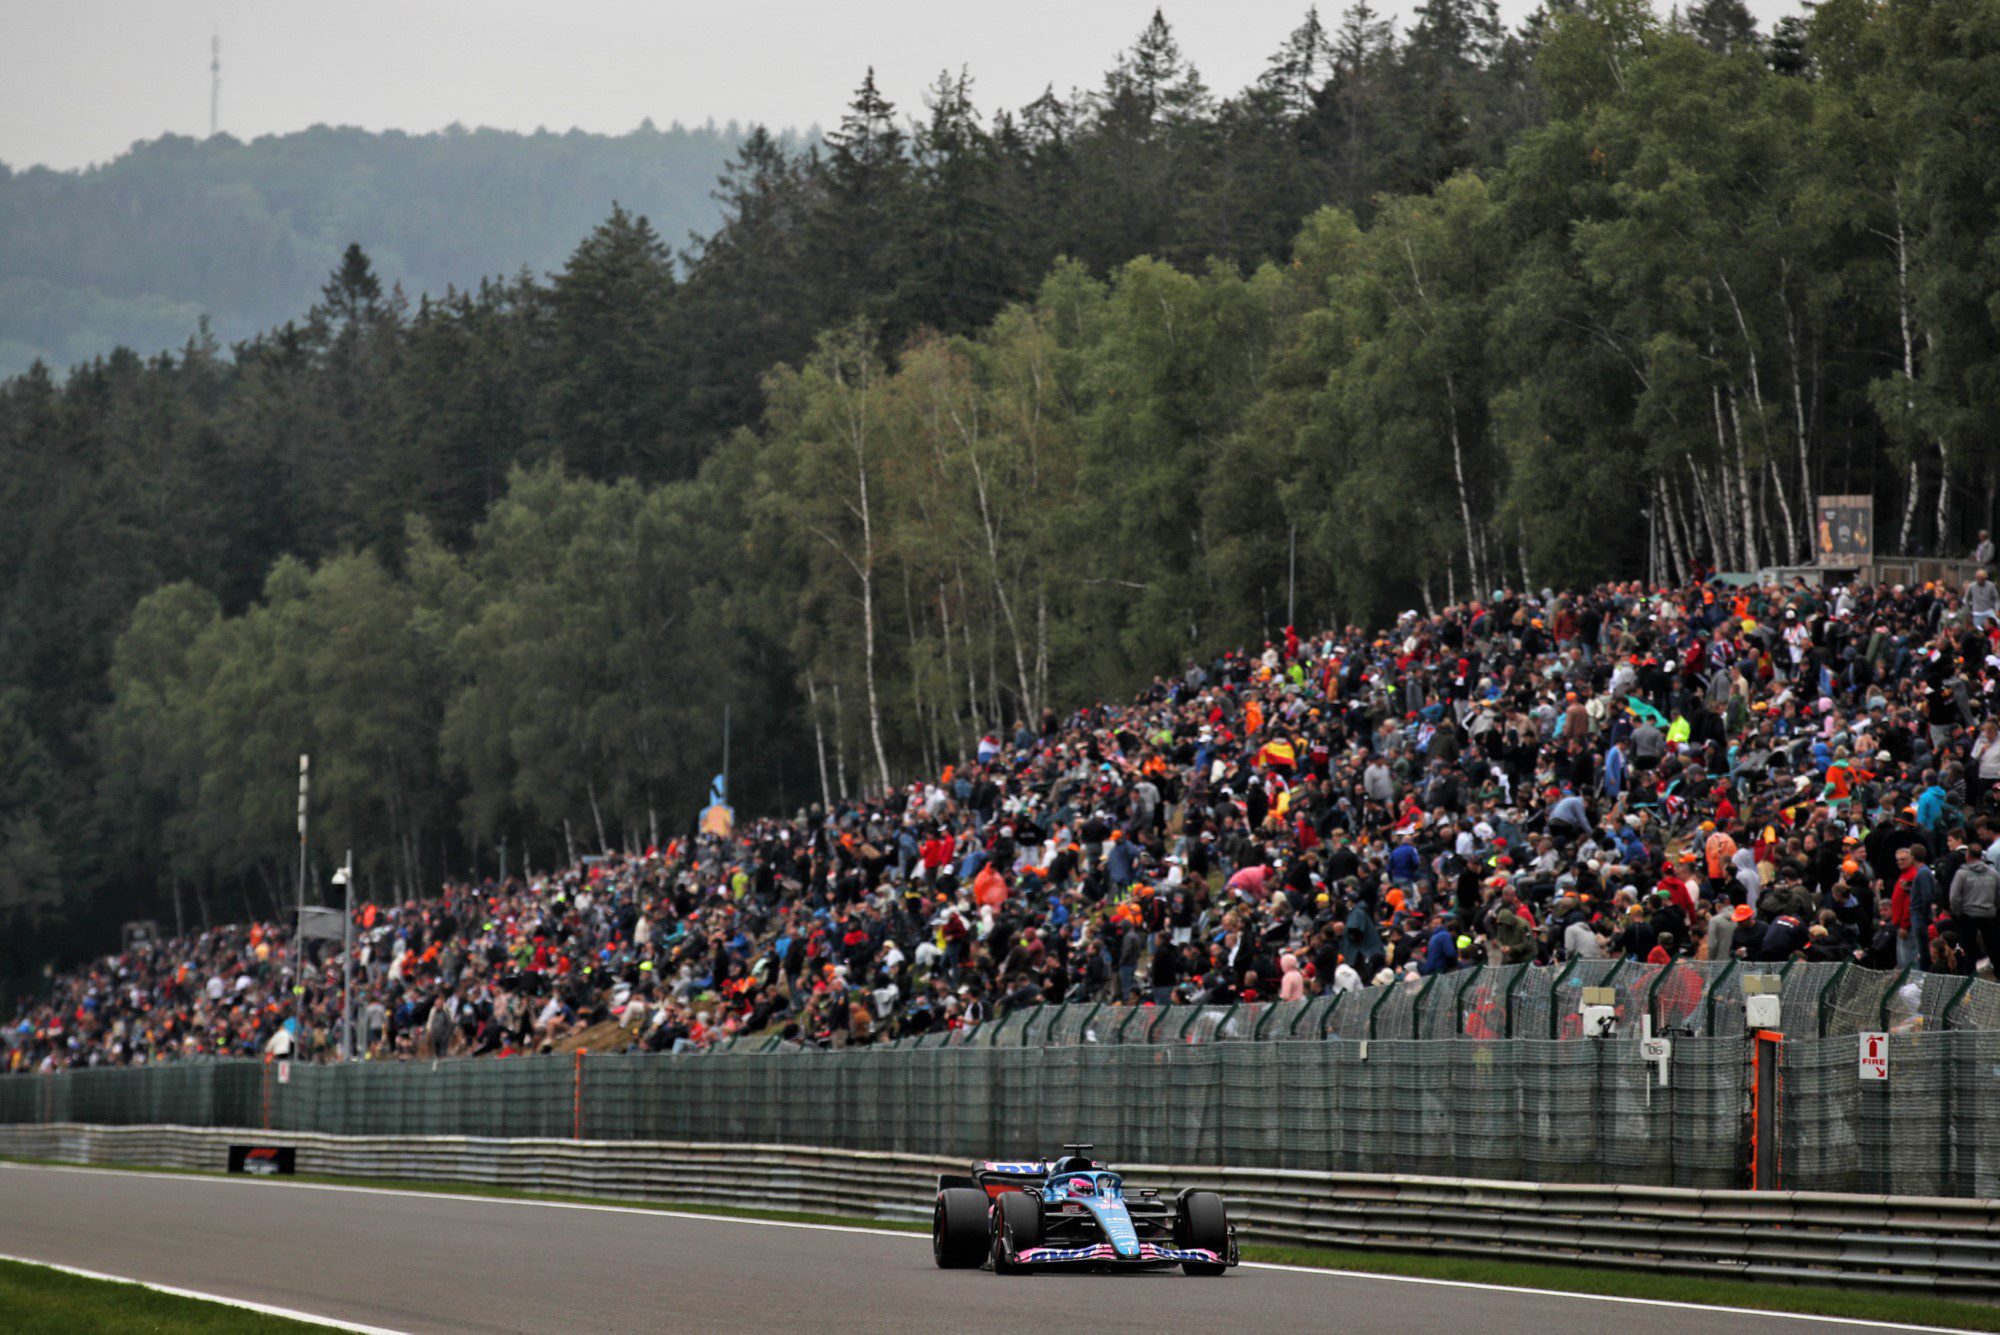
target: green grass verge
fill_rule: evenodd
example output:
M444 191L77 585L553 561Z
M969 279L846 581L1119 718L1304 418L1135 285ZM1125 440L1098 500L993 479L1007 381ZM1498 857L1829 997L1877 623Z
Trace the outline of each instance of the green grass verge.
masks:
M1428 1254L1245 1245L1242 1255L1248 1261L1593 1295L1636 1298L1983 1331L2000 1331L2000 1307L1907 1293L1858 1290L1745 1279L1667 1275L1656 1272ZM845 1215L531 1192L502 1186L301 1174L290 1181L515 1200L549 1201L922 1233L929 1231L927 1222L868 1219ZM141 1165L97 1165L127 1171L216 1177L198 1170L152 1168ZM45 1160L14 1159L18 1162L53 1163Z
M2000 1308L1909 1293L1857 1290L1744 1279L1671 1275L1652 1272L1434 1255L1269 1246L1244 1246L1244 1260L1594 1295L1624 1297L1982 1331L2000 1331Z
M11 1335L138 1335L143 1332L198 1332L208 1335L283 1332L322 1332L326 1328L214 1303L157 1293L134 1284L85 1278L30 1264L0 1260L0 1325Z

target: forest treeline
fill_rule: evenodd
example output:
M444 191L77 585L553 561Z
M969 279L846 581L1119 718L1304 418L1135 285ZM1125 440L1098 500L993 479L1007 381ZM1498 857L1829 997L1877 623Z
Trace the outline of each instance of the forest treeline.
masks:
M79 171L0 168L0 376L25 371L36 359L64 367L126 345L147 354L181 345L203 317L225 343L246 338L298 315L312 302L333 258L352 241L364 244L384 282L414 293L475 285L482 276L554 268L618 198L674 240L712 230L719 215L709 187L746 133L737 125L657 128L648 123L624 135L452 129L422 134L323 126L243 142L225 133L204 141L176 135L139 143L106 164Z
M400 303L351 249L307 317L226 352L198 340L173 357L116 356L0 389L5 605L0 607L0 894L13 914L54 922L82 903L191 923L272 910L290 895L295 757L314 755L316 858L352 844L374 888L410 891L510 850L514 868L684 831L731 736L731 797L742 812L790 809L948 764L983 732L1116 694L1224 646L1492 590L1787 562L1806 554L1814 493L1873 492L1884 549L1962 546L1991 511L1999 395L2000 1L1834 0L1766 37L1736 8L1665 19L1634 0L1596 0L1501 34L1488 6L1439 0L1386 49L1367 185L1355 187L1335 128L1363 98L1341 42L1373 19L1302 25L1253 88L1216 100L1156 20L1103 82L1045 117L978 114L961 79L942 79L911 128L866 82L839 126L804 153L751 133L723 179L721 228L680 258L642 217L617 209L554 274ZM1420 149L1477 130L1497 144L1486 164ZM1461 32L1450 59L1418 46Z

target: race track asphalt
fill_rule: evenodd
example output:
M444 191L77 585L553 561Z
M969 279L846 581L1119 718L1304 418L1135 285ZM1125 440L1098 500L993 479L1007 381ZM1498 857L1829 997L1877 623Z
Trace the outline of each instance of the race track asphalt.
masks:
M1247 1266L1214 1280L1168 1273L1009 1276L935 1269L926 1236L792 1226L634 1210L384 1192L310 1184L65 1169L0 1163L0 1252L402 1331L907 1331L916 1332L1177 1331L1506 1332L1614 1331L1622 1335L1788 1335L1865 1329L1856 1324Z

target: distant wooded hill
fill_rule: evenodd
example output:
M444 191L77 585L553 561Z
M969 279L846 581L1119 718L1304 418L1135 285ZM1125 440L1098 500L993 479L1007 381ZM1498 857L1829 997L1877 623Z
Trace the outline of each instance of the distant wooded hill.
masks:
M616 202L648 218L671 245L714 228L720 215L710 189L743 137L737 126L657 129L648 123L625 135L450 129L426 135L324 127L244 142L225 135L204 141L174 135L140 143L107 165L78 172L0 169L0 376L24 371L38 358L60 369L123 345L145 353L183 345L205 314L224 343L252 335L309 307L331 265L350 242L363 245L386 283L400 283L411 296L477 284L481 277L555 268Z

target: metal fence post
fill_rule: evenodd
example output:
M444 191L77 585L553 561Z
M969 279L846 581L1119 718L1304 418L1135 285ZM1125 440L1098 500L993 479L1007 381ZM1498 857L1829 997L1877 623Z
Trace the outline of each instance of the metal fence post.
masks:
M1840 981L1850 966L1850 962L1842 961L1826 983L1822 985L1817 998L1818 1020L1818 1037L1823 1038L1827 1037L1829 997L1833 989Z
M1878 1027L1886 1033L1889 1028L1888 1010L1890 1002L1915 968L1913 964L1904 966L1883 993L1878 1009Z
M1394 992L1398 983L1391 983L1380 988L1381 995L1375 1000L1368 1013L1368 1041L1372 1043L1376 1039L1378 1016L1380 1010Z
M1970 990L1976 980L1976 974L1966 976L1942 1009L1940 1019L1942 1029L1949 1030L1954 1029L1954 1012Z
M1424 1038L1423 1021L1425 1008L1428 997L1443 973L1431 974L1420 989L1412 1007L1412 1039L1420 1039Z
M1671 960L1662 967L1649 986L1645 1001L1645 1012L1653 1027L1653 1031L1657 1034L1660 1027L1660 1022L1656 1007L1657 995L1662 985L1673 972L1676 967L1676 961Z
M583 1068L585 1052L580 1047L574 1054L573 1077L573 1140L581 1140L583 1127Z
M1454 1010L1453 1037L1464 1036L1464 1012L1466 995L1476 984L1486 965L1483 961L1475 965L1461 985L1454 998Z
M1957 1160L1956 1151L1960 1138L1956 1117L1956 1094L1961 1065L1955 1040L1945 1036L1940 1040L1945 1046L1946 1077L1942 1083L1942 1132L1939 1136L1940 1164L1939 1191L1943 1194L1954 1194L1953 1166ZM1947 1034L1953 1030L1954 1012L1970 990L1976 978L1975 974L1966 976L1943 1007L1940 1019L1941 1027ZM1967 1195L1977 1188L1968 1183Z
M1286 1038L1297 1038L1297 1031L1299 1026L1320 998L1307 998L1298 1014L1293 1019L1287 1029Z
M1557 996L1564 982L1582 961L1578 959L1571 959L1550 985L1549 1019L1548 1024L1548 1038L1553 1041L1559 1038L1559 1032L1561 1011L1557 1004ZM1511 1016L1508 1034L1511 1038Z
M1514 1003L1515 993L1530 975L1530 971L1538 966L1530 964L1522 964L1513 967L1517 970L1509 983L1504 996L1504 1036L1510 1039L1514 1037Z
M1708 986L1706 999L1706 1036L1714 1037L1716 1033L1715 1020L1715 1009L1718 993L1722 985L1736 971L1739 961L1731 957L1724 969Z

